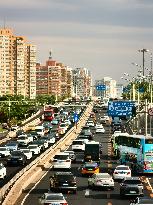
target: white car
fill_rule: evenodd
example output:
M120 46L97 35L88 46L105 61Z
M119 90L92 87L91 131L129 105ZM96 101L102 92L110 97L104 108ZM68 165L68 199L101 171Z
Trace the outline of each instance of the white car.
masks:
M3 157L10 156L11 154L10 153L10 149L6 147L0 147L0 156Z
M71 167L71 160L69 154L70 153L61 152L55 155L52 163L53 165L53 169L61 169L59 168L64 169L70 169Z
M126 177L131 177L131 168L130 170L129 166L124 165L120 165L116 167L113 173L113 178L116 179L124 179L125 177L128 178Z
M17 141L20 145L28 145L30 141L29 137L26 136L28 135L19 135Z
M77 139L79 140L74 140L72 143L72 150L75 151L84 151L85 149L85 144L84 139L79 139L81 140Z
M95 126L93 121L87 121L86 125L90 127L94 127Z
M111 175L107 173L96 173L92 175L93 176L89 178L88 181L88 185L90 188L97 187L102 187L109 188L113 190L114 188L114 181Z
M32 144L28 146L28 149L35 155L39 154L41 149L38 145L37 145Z
M96 131L96 133L105 133L105 131L104 127L100 127L98 128L97 126Z
M11 126L11 131L16 131L19 127L20 126L14 125Z
M100 124L97 123L95 127L95 129L99 128L103 128L103 126L104 125Z
M33 154L32 155L32 151L29 149L20 149L24 154L25 156L26 154L27 159L31 159Z
M4 166L1 162L0 164L0 178L3 179L6 177L6 167L4 167Z
M64 121L67 125L68 123L68 127L69 126L72 124L70 120L66 120Z
M62 193L44 193L42 197L39 197L39 204L43 205L47 204L46 205L48 204L49 205L68 205L68 204L65 198Z

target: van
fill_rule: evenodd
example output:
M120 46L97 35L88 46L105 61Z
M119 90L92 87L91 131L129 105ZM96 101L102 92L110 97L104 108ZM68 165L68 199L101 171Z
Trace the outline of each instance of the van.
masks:
M35 128L35 132L36 131L38 135L43 136L44 136L45 130L46 129L42 126L36 126Z

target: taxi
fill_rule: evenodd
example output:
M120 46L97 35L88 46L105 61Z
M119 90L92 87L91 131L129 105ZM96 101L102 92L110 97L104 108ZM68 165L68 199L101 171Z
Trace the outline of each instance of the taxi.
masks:
M88 162L84 163L81 167L81 174L84 175L89 175L97 173L101 172L100 171L99 165L95 162Z

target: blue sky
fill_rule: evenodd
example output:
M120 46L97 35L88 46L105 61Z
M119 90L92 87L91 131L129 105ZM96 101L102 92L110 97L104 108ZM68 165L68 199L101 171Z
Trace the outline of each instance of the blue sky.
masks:
M0 12L1 26L3 26L3 22L5 18L7 28L8 27L12 27L16 35L22 35L26 36L28 40L37 46L37 61L43 64L48 57L50 49L52 50L53 58L73 68L78 67L85 67L90 70L94 79L99 79L105 76L109 76L116 80L123 82L120 78L125 72L130 74L131 77L137 75L138 67L132 65L132 61L142 66L142 53L138 52L139 49L146 48L153 52L153 0L6 0L0 2ZM146 67L150 67L150 53L145 53L145 63Z

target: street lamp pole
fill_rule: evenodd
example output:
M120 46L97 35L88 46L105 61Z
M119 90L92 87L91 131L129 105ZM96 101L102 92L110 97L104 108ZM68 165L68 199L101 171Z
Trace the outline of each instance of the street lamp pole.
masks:
M137 51L142 52L143 56L143 76L145 76L144 69L145 71L144 63L145 65L145 59L144 54L145 52L149 52L149 50L144 48Z

